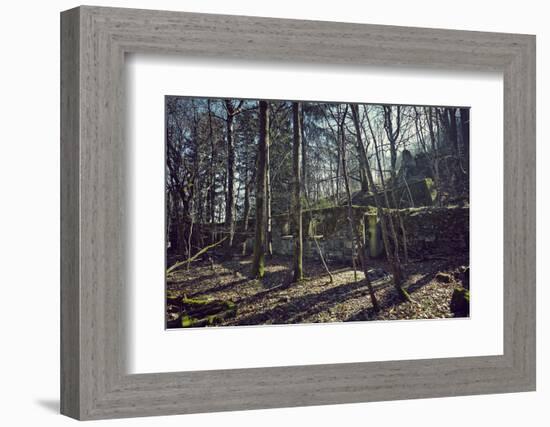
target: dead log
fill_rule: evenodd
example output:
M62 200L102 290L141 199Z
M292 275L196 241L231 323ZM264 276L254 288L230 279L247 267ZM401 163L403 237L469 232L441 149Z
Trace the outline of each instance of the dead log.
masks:
M171 273L183 265L188 264L194 261L203 254L224 242L226 239L227 241L228 236L224 237L224 238L217 242L207 246L201 249L194 255L183 261L181 261L177 262L167 269L166 272L167 275Z

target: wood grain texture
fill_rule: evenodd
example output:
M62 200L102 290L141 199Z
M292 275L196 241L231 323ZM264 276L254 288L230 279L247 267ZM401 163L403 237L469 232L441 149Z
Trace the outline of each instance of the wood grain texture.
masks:
M62 413L80 419L94 419L328 404L535 390L535 36L231 16L91 7L82 7L62 13L62 151ZM125 291L131 273L127 264L128 232L125 220L128 167L126 163L124 57L126 53L176 54L188 57L235 58L246 60L290 61L297 66L309 63L347 66L382 65L448 69L501 71L504 76L504 213L504 355L495 356L420 360L128 375L125 368L126 332L124 305Z
M79 276L79 125L79 43L79 14L77 9L65 13L61 22L61 109L60 113L61 121L60 133L61 137L60 162L62 166L61 173L61 246L61 337L60 341L61 349L61 412L76 418L80 413L80 386L79 375L80 371L79 340L80 313Z

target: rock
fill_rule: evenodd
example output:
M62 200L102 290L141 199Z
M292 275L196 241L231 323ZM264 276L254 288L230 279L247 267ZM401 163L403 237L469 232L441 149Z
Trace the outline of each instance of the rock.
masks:
M442 283L449 283L452 281L452 277L450 274L441 272L438 272L435 277L435 280Z
M469 317L469 291L462 287L457 287L453 292L450 303L450 310L454 313L455 317Z
M386 271L381 268L375 268L373 269L369 269L368 272L368 276L371 281L375 281L383 279L389 276L390 275Z

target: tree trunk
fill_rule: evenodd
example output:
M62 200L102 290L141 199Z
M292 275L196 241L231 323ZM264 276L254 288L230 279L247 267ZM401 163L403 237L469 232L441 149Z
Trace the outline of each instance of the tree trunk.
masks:
M266 252L269 256L273 256L272 243L272 190L271 186L270 163L270 140L271 139L267 138L266 153L266 216Z
M465 172L467 177L469 176L469 162L470 140L470 108L460 108L461 127L463 151L463 163Z
M265 212L265 199L266 187L265 183L266 177L266 155L268 140L269 119L268 110L269 107L267 101L259 101L259 131L258 154L258 165L256 181L256 215L254 248L251 275L260 279L264 276L265 262L265 233L266 227L264 214Z
M410 296L408 294L402 287L402 272L398 252L396 249L392 254L388 234L388 224L386 221L386 215L382 208L382 204L376 191L373 192L373 196L380 221L383 241L386 256L391 265L394 285L400 297L406 300L410 300ZM376 142L376 138L367 113L367 121L375 147L376 157L379 169L381 170L381 164ZM392 218L389 214L388 217L389 227L395 242L397 239L396 233ZM371 169L369 164L367 162L367 175L371 188L375 188ZM383 187L383 192L387 206L390 204L386 192ZM381 173L381 178L383 181L383 176Z
M461 156L458 138L458 132L456 114L456 108L448 108L447 113L449 124L449 131L455 158L453 170L454 180L454 187L455 195L461 195L465 174L461 165Z
M304 121L304 115L303 104L302 106L300 116L300 124L302 140L301 159L301 176L302 184L303 196L307 198L308 196L308 187L307 164L307 140L305 136Z
M441 207L441 196L442 188L440 179L439 168L439 156L438 143L434 129L433 114L432 106L425 109L425 114L427 114L428 127L430 136L432 154L434 175L434 180L437 191L436 200L436 205Z
M215 180L216 172L215 168L216 162L216 158L215 139L213 134L212 121L212 116L211 111L210 100L208 100L208 110L209 128L210 150L210 172L209 177L210 179L208 193L208 214L210 222L213 224L215 223L215 207L216 199L215 195L216 179Z
M458 136L456 116L456 108L447 108L447 115L449 122L449 128L450 136L454 152L458 160L459 156L459 151Z
M247 235L249 219L250 209L250 186L252 181L249 177L248 164L248 150L246 150L246 155L247 153L245 172L244 181L245 185L244 192L244 200L243 223L243 230L244 234L243 236L242 251L242 255L245 256L247 252L247 245L248 239Z
M338 205L340 201L340 175L341 153L341 149L338 140L337 153L336 171L335 182L335 201L336 205Z
M400 106L396 106L396 123L394 128L394 125L392 116L393 110L393 106L383 106L384 118L384 126L388 139L390 147L390 151L391 169L390 168L391 176L392 186L396 186L396 181L397 173L396 169L397 159L397 140L399 136L400 132L401 124L401 111Z
M389 212L387 216L392 239L394 242L394 253L393 258L395 262L397 271L399 272L398 276L400 282L402 277L401 270L401 264L399 256L399 241L395 225L392 217ZM393 189L387 187L382 174L381 179L382 192L386 206L391 206L392 202L395 207L396 206L396 202ZM402 241L406 262L408 262L408 255L406 233L401 215L400 214L399 209L395 209L402 234ZM379 169L382 170L377 142L374 140L375 155ZM388 194L389 192L391 195L392 201L390 202Z
M347 199L348 220L350 231L350 236L353 240L352 247L352 260L354 271L354 277L356 282L357 280L355 269L355 258L354 260L355 247L357 247L359 261L365 277L365 281L370 295L372 304L375 311L379 311L379 305L376 298L375 293L368 275L368 268L363 239L356 226L353 212L351 192L349 184L349 179L347 171L346 152L345 127L344 125L347 112L347 108L346 108L343 115L341 123L339 123L339 132L341 140L341 150L342 172Z
M230 251L232 246L234 233L234 222L235 200L234 169L235 154L234 147L233 130L234 120L234 116L228 111L226 123L227 155L227 165L226 169L227 181L226 197L225 216L225 226L229 236L228 240L226 241L228 250Z
M303 241L302 218L301 193L301 163L302 137L300 111L301 107L300 103L295 102L292 104L293 112L293 186L292 209L292 216L294 232L294 248L293 271L293 282L295 282L303 280Z
M357 144L356 144L360 166L361 191L368 192L369 190L368 180L366 174L366 164L368 161L366 153L366 148L363 139L361 135L361 129L358 111L358 106L355 104L350 104L351 111L355 129L356 133L356 138Z
M408 262L408 249L406 232L403 220L399 210L400 206L395 196L395 191L398 186L396 165L397 157L397 143L401 128L401 106L396 106L396 122L394 127L392 115L392 106L384 106L384 126L387 137L390 143L391 165L391 186L386 186L381 167L379 153L376 140L373 135L374 142L377 161L381 174L381 178L382 188L387 207L390 207L387 193L390 192L391 196L391 200L397 216L401 231L403 251L405 262ZM389 216L390 227L395 244L395 255L399 263L398 253L399 249L399 243L397 234L393 223L393 219Z

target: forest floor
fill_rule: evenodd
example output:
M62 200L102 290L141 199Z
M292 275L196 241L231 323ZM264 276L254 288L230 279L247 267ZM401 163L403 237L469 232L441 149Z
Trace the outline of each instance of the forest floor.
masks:
M404 266L404 287L410 294L411 302L402 302L392 284L389 265L383 260L372 260L369 272L381 310L376 313L373 309L363 272L358 269L356 282L351 266L329 266L334 279L332 284L319 261L304 260L305 280L291 284L292 271L290 258L274 256L266 260L266 273L262 280L250 278L251 258L243 258L226 261L194 262L188 270L184 267L172 273L167 280L167 320L169 328L197 326L226 326L379 320L426 319L458 317L450 310L450 302L454 289L462 286L464 266L468 263L463 259L440 259L412 262Z

